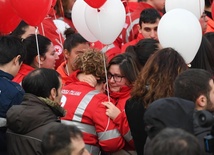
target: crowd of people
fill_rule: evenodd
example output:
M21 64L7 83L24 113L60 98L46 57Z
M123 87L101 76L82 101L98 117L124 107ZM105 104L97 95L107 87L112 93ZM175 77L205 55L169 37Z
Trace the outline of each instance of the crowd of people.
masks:
M157 30L159 22L164 14L165 0L129 0L123 2L127 14L125 26L118 37L108 48L99 41L93 43L88 41L78 33L72 22L71 13L75 0L53 0L52 6L48 14L37 29L23 21L9 35L0 35L0 155L119 155L213 155L212 151L208 152L204 143L204 137L211 134L214 141L214 125L203 127L199 124L196 116L198 111L205 110L214 113L214 22L211 15L211 8L212 0L205 0L204 12L199 20L201 26L202 40L196 55L190 64L186 64L184 58L172 47L163 48L159 42ZM68 28L62 33L58 29L53 20L62 20Z

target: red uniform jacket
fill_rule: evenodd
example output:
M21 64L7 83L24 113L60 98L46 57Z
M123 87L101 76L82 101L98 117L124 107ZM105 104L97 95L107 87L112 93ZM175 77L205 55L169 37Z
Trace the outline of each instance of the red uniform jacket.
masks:
M62 123L66 123L70 122L75 124L82 130L83 134L83 138L86 144L96 147L97 146L101 146L104 151L109 152L114 152L119 150L123 148L125 143L124 139L120 134L115 125L109 117L105 114L106 110L105 106L100 103L108 100L106 95L97 91L87 83L83 82L76 81L69 84L63 87L62 91L63 97L62 101L62 105L67 112L66 116L62 118ZM71 74L75 76L77 74ZM95 152L89 152L93 154ZM75 79L76 77L72 78Z
M137 9L138 5L138 2L126 2L125 9L127 14L128 13L133 12Z
M126 18L126 22L124 27L122 31L120 36L122 41L122 44L124 44L133 40L137 38L138 33L138 29L137 25L139 24L140 13L145 9L149 8L153 8L152 6L147 3L143 2L139 2L138 5L138 6L135 11L131 12L132 13L127 13Z
M210 18L207 16L206 17L208 21L207 22L207 28L205 33L210 32L214 32L214 21Z
M27 74L35 69L35 68L32 67L28 65L24 64L22 64L20 68L20 69L16 75L13 79L12 81L16 82L17 83L21 84L21 83L23 79Z
M120 109L121 113L112 121L116 124L117 124L118 129L123 136L127 143L126 144L125 150L133 150L134 148L134 143L129 126L125 112L125 106L126 102L130 97L130 95L131 87L129 87L125 86L121 88L120 92L111 92L110 90L110 96L115 102L116 107Z
M57 69L56 71L61 75L62 81L63 86L68 79L69 79L69 75L66 73L65 69L66 61L64 61Z

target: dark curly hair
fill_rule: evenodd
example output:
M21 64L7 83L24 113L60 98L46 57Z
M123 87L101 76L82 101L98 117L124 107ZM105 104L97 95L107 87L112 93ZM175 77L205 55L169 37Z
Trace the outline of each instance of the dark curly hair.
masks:
M178 52L171 48L165 48L158 51L151 56L146 63L135 82L131 94L132 97L142 99L145 107L147 108L150 103L160 98L173 96L173 83L178 74L182 72L188 68L184 60L180 54Z

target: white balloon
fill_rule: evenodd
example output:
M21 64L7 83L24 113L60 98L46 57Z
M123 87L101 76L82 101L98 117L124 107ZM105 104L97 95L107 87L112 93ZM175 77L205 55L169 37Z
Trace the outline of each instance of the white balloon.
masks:
M64 34L64 31L69 28L71 27L66 23L63 21L59 19L56 19L52 21L54 22L54 23L57 28L64 38L65 39L66 38Z
M199 19L204 11L205 3L205 1L203 0L166 0L165 2L165 6L166 12L167 12L173 9L180 8L185 9L191 12Z
M183 9L174 9L164 14L159 23L157 33L158 31L158 36L160 44L165 48L166 47L171 47L178 51L184 59L187 64L191 62L194 58L199 48L201 42L202 36L202 31L201 26L198 19L190 11Z
M87 5L88 4L83 1L85 0L76 0L76 1L73 6L72 11L72 19L74 26L76 29L87 41L92 42L96 42L98 39L92 34L88 28L87 24L86 26L85 15L85 10Z
M126 17L125 9L121 1L122 0L107 0L101 8L97 9L95 9L89 6L89 4L86 8L85 13L86 24L87 24L89 29L98 40L104 44L109 44L113 43L120 33L125 23L125 15Z

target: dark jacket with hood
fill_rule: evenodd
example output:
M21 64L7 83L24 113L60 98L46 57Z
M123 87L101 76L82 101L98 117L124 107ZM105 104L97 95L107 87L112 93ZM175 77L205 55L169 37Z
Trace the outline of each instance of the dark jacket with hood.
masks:
M54 102L49 99L38 97L32 94L25 94L22 104L13 106L8 110L7 115L7 121L8 129L7 133L8 155L42 155L41 148L41 142L43 135L47 129L59 123L59 117L64 116L65 112L63 108L60 107L60 105Z
M200 113L197 113L202 111L195 111L194 116L194 133L196 137L197 135L197 139L198 138L201 150L200 155L214 155L211 153L207 153L205 150L205 144L204 139L207 135L211 134L212 127L210 126L206 126L204 127L200 126L198 122L199 116L196 116ZM210 112L211 117L213 117L211 113ZM208 121L209 120L211 119L207 119L207 123Z
M145 130L146 130L148 136L146 144L145 143L144 155L151 155L152 153L152 147L150 144L150 139L154 138L161 130L167 127L172 128L180 128L192 134L194 134L194 130L193 117L195 105L193 102L179 98L173 97L167 97L169 98L165 98L159 99L151 103L148 107L144 115Z

